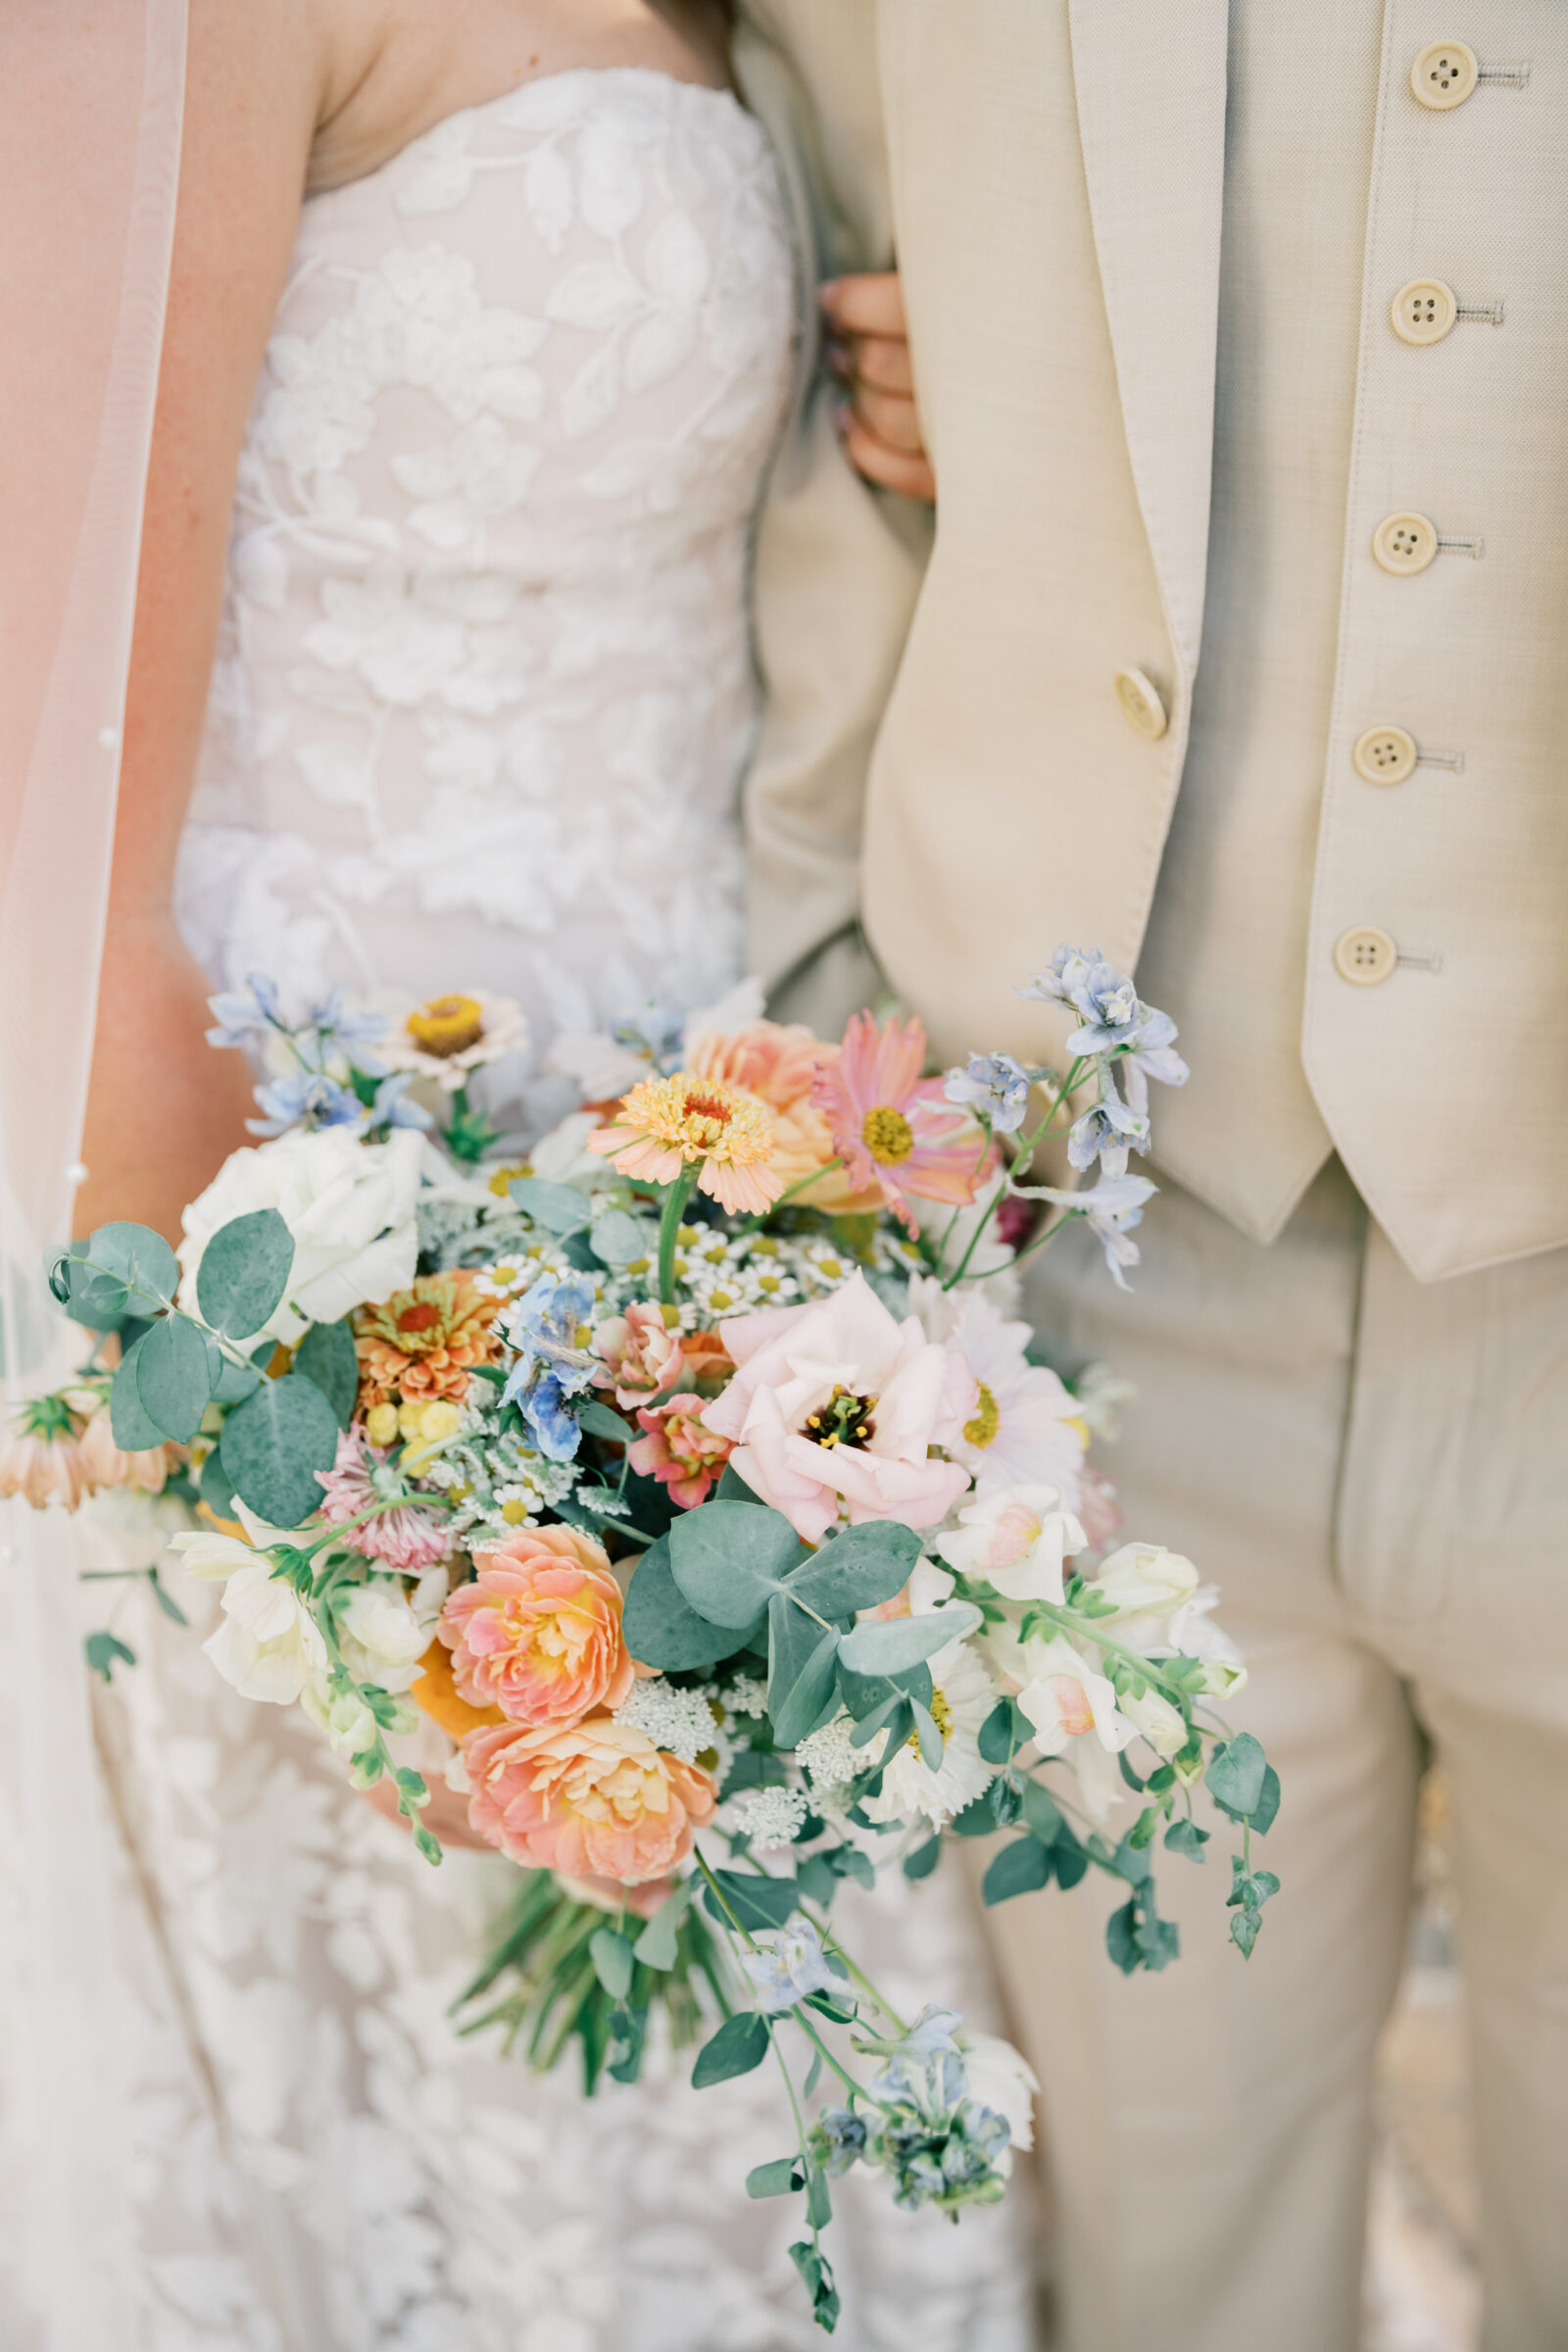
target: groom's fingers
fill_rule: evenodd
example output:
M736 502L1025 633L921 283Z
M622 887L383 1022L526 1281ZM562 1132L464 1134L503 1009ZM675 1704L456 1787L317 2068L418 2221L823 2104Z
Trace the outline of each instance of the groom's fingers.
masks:
M851 396L840 421L846 452L857 468L873 483L927 502L935 498L934 477L923 448L900 282L894 271L846 276L823 286L820 297L826 324L828 365Z
M853 410L846 411L839 424L847 457L859 473L876 485L927 503L935 501L936 489L933 471L923 453L913 456L887 446L861 424Z
M845 335L868 335L904 341L906 331L901 285L897 271L847 275L824 283L818 291L824 313L834 328Z
M853 398L853 408L859 422L879 441L890 449L910 455L923 455L923 438L917 411L912 398L868 389L863 384L857 386Z

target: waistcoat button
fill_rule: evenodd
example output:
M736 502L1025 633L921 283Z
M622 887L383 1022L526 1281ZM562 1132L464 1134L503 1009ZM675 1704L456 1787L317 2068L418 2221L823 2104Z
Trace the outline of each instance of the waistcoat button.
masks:
M1413 94L1423 106L1433 111L1449 111L1463 104L1475 90L1479 70L1475 53L1462 41L1446 40L1430 43L1421 50L1412 64L1410 81Z
M1334 943L1333 957L1336 968L1344 979L1358 986L1376 985L1387 979L1396 968L1397 954L1395 942L1385 931L1373 926L1361 926L1347 931Z
M1456 299L1451 289L1443 281L1432 278L1420 278L1407 282L1395 296L1391 311L1393 329L1400 339L1411 345L1429 345L1443 340L1452 328L1457 313Z
M1439 552L1437 527L1425 516L1415 513L1400 513L1386 517L1377 525L1372 537L1372 552L1377 563L1385 571L1397 576L1411 575L1426 570Z
M1168 723L1168 713L1157 690L1144 673L1137 669L1125 668L1115 672L1114 691L1123 714L1139 734L1155 741L1165 733Z
M1377 784L1397 784L1407 779L1416 764L1417 747L1406 730L1397 726L1386 725L1368 729L1358 737L1352 749L1352 763L1357 773L1367 782Z

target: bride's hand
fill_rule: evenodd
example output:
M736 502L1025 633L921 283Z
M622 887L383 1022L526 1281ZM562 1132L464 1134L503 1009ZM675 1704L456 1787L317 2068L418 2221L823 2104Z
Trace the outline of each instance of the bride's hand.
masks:
M819 297L827 325L829 364L850 394L843 421L844 449L858 472L877 485L928 503L937 496L933 471L924 448L915 396L900 279L896 272L845 276L821 286Z

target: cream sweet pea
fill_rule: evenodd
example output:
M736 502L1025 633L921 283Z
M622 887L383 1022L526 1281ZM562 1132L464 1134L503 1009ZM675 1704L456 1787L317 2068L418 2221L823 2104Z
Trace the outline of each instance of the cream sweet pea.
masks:
M206 1191L183 1212L184 1236L177 1252L183 1272L179 1303L195 1311L197 1276L206 1247L216 1232L235 1217L269 1206L282 1214L297 1247L284 1298L258 1335L295 1345L310 1322L335 1322L359 1305L378 1302L415 1280L417 1249L415 1213L424 1144L416 1130L396 1129L385 1144L366 1144L345 1127L288 1132L270 1143L233 1152Z
M738 1370L721 1396L703 1415L705 1426L734 1443L733 1467L757 1494L787 1517L807 1542L819 1543L845 1505L851 1522L887 1518L918 1530L938 1525L970 1485L967 1469L931 1452L956 1439L975 1407L976 1382L961 1354L929 1341L916 1318L896 1319L858 1273L823 1301L724 1321L719 1330Z

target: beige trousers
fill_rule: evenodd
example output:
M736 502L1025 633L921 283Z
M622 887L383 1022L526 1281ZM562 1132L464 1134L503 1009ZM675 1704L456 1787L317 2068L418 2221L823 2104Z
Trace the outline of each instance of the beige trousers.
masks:
M1248 1650L1252 1680L1231 1713L1261 1738L1284 1782L1280 1814L1258 1856L1283 1879L1250 1964L1227 1943L1228 1826L1221 1820L1204 1868L1159 1851L1160 1907L1180 1921L1182 1958L1162 1975L1122 1980L1103 1953L1103 1921L1118 1898L1107 1879L1013 1900L990 1915L1017 2024L1045 2084L1049 2148L1067 2226L1064 2352L1352 2352L1357 2343L1373 2050L1399 1978L1406 1930L1420 1720L1437 1745L1451 1794L1481 2169L1487 2352L1557 2352L1568 2345L1568 1250L1421 1288L1406 1273L1336 1163L1329 1165L1275 1247L1259 1248L1172 1185L1151 1206L1132 1296L1119 1294L1079 1228L1045 1255L1031 1281L1031 1313L1063 1362L1107 1358L1141 1390L1113 1454L1129 1534L1185 1550L1224 1590L1221 1617Z

